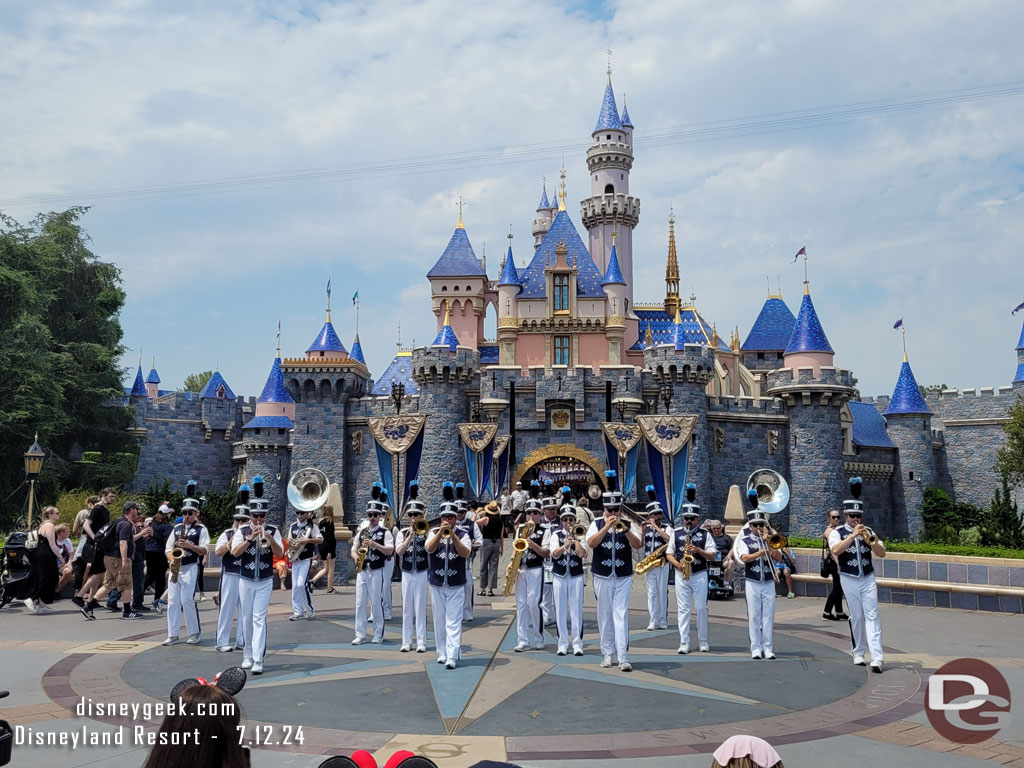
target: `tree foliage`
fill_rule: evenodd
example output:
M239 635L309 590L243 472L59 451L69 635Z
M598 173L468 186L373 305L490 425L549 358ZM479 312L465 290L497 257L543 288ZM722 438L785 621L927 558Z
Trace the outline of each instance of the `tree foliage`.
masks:
M922 505L923 539L928 542L945 543L952 544L957 542L957 525L956 508L952 499L946 491L937 487L927 487L925 491Z
M117 362L123 351L119 313L125 298L117 266L100 260L88 248L88 236L78 222L88 209L75 207L62 212L42 215L26 226L0 213L0 365L0 523L9 522L19 513L26 496L15 491L24 479L22 455L36 435L49 456L38 482L42 501L51 501L74 474L74 465L67 460L74 446L116 453L132 446L127 431L132 413L123 403L122 371Z
M203 502L199 520L209 529L211 536L215 536L232 525L235 506L239 503L236 489L232 488L224 492L217 492L200 489ZM155 512L165 500L179 515L184 497L184 488L174 490L165 476L161 482L152 482L147 490L138 497L144 505L149 515Z
M926 398L929 394L936 395L940 394L949 387L945 384L939 385L918 385L921 396Z
M196 393L200 393L214 373L210 370L190 374L186 377L182 385L182 391Z
M1011 407L1008 413L1009 422L1003 426L1006 437L1006 444L998 451L996 468L1007 480L1010 485L1024 486L1024 398L1018 398L1017 402Z
M1024 526L1016 503L1012 500L1007 476L1003 475L1002 488L997 488L990 508L989 519L982 532L983 544L990 546L998 546L1012 548L1019 548L1024 545Z

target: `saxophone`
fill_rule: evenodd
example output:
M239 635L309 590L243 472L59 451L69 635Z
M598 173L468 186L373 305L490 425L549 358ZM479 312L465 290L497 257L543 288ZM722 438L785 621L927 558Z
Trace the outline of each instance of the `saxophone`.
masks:
M527 541L534 532L534 523L528 520L521 529L519 537L514 540L512 546L514 552L506 573L506 580L503 591L504 596L509 596L512 592L515 586L522 557L528 546Z
M368 546L362 541L363 533L368 531L371 529L367 528L358 534L360 542L360 546L357 550L357 557L355 563L355 569L356 573L362 572L365 560L369 550Z
M638 575L642 575L655 568L663 566L667 561L666 555L668 542L666 542L646 556L635 566L634 570Z

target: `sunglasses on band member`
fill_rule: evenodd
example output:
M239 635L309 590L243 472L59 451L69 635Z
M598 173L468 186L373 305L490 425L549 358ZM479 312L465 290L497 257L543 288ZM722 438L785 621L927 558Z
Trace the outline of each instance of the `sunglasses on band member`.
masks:
M765 527L765 523L752 523L750 527L761 528Z
M862 513L857 513L848 512L846 516L852 518L861 519L862 517Z
M250 515L252 519L264 519L266 518L266 514L264 514L254 513Z

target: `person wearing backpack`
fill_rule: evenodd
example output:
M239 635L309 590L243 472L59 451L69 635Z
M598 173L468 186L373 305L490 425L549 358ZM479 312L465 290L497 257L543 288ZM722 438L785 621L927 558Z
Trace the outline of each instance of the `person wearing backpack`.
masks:
M124 503L122 516L113 522L113 529L103 540L103 551L105 571L103 584L92 600L98 604L113 588L118 590L123 607L122 619L127 620L141 619L144 615L132 609L133 573L132 568L136 543L138 516L141 506L138 502L128 501Z
M93 506L88 519L82 525L88 539L83 548L81 557L86 564L82 587L72 600L88 621L96 618L92 610L100 604L93 598L102 585L105 570L102 548L102 539L110 529L110 518L109 505L113 503L116 497L116 490L110 486L101 490L99 502Z

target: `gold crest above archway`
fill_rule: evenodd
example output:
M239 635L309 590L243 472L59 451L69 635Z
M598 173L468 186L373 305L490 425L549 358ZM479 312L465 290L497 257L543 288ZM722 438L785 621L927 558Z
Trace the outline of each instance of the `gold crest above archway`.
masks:
M571 444L548 444L527 454L517 466L514 475L511 480L511 487L515 486L516 482L521 481L526 472L536 465L548 459L565 457L579 461L589 466L603 482L605 466L603 461L589 452Z

